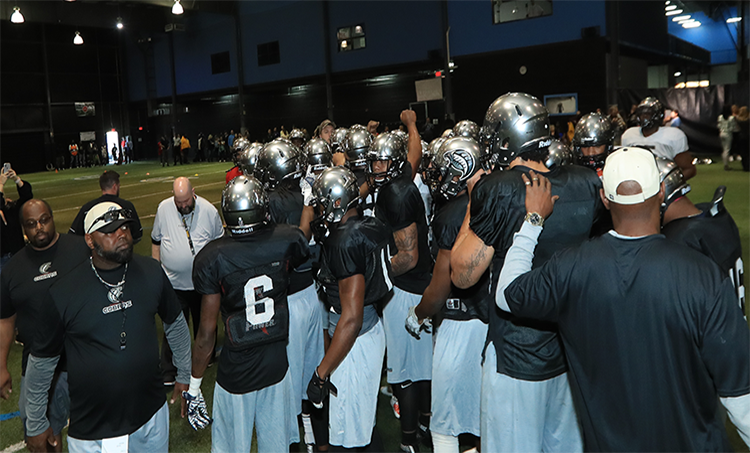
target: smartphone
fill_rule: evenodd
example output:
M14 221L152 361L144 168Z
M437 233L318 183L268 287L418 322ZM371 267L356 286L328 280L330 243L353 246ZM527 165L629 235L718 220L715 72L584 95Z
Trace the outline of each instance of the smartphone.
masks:
M11 167L10 163L6 162L3 166L2 173L7 173L10 171Z

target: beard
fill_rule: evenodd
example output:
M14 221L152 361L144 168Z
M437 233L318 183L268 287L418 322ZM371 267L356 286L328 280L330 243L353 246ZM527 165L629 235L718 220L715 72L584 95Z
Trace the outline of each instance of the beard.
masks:
M98 243L94 242L94 249L95 253L103 259L111 262L115 262L119 264L124 264L128 262L132 259L133 251L133 247L132 242L126 249L119 251L105 251Z
M195 205L195 198L191 199L191 203L187 206L177 207L178 212L182 215L187 215L194 211Z

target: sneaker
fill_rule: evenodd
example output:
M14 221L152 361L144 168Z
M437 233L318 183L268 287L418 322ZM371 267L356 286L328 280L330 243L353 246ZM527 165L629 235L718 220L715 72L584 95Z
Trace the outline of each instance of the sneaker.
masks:
M395 418L400 419L400 409L399 405L398 400L395 396L391 396L390 404L391 404Z
M412 453L417 453L418 449L414 446L405 444L400 444L400 450L401 452Z
M429 427L425 426L420 423L418 426L417 436L424 446L431 447L432 445L431 433Z
M380 388L381 395L382 394L389 397L393 396L392 390L391 389L389 385L385 385Z

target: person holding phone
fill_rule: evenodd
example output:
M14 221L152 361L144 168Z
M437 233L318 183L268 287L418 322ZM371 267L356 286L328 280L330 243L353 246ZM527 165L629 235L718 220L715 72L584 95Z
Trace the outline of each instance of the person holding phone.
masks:
M22 180L12 168L10 163L5 162L3 166L0 175L0 268L17 252L23 248L25 244L23 234L19 220L22 205L27 201L33 198L32 187L28 182ZM13 180L16 185L18 198L14 200L6 196L4 187L8 180Z

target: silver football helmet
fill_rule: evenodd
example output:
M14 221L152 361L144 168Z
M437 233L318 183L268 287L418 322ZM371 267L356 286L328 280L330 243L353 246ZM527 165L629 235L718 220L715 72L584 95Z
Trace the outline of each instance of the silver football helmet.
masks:
M360 201L360 194L357 179L353 172L347 168L338 166L326 169L315 179L312 188L313 203L318 215L311 223L311 227L316 237L321 240L328 235L328 223L339 223L348 210L358 206Z
M453 130L456 136L462 136L474 139L477 142L479 138L479 132L480 128L476 123L470 120L461 120L454 126Z
M467 182L475 173L481 169L481 158L482 154L479 144L469 137L459 136L446 140L439 148L428 169L428 184L433 192L439 193L444 199L450 200L467 188Z
M661 126L664 120L664 108L660 101L653 97L645 97L636 108L636 114L641 128L649 129L655 126ZM644 113L649 115L646 118L640 118Z
M288 139L294 144L299 147L302 148L307 139L306 134L301 129L295 128L288 134Z
M545 166L549 169L572 164L573 160L572 154L566 145L557 139L552 139L548 149L548 156L545 162Z
M408 147L409 134L406 132L399 129L396 129L388 133L392 134L397 137L404 143L404 147Z
M302 176L306 168L306 163L302 151L288 140L273 140L265 145L258 155L254 173L256 178L261 182L266 190L271 190L277 186L282 180L298 178Z
M690 192L691 186L687 183L681 170L672 160L656 157L656 161L660 174L660 183L663 183L665 187L665 199L661 210L665 211L671 203Z
M323 139L317 138L312 138L305 146L304 150L307 160L307 172L316 174L323 170L332 166L332 158L331 147Z
M446 138L451 138L455 136L456 135L453 129L446 129L441 135L441 137Z
M353 171L362 170L367 166L367 152L373 140L373 136L366 129L356 128L354 126L348 130L344 147L344 152L346 160L346 166Z
M407 159L406 145L397 134L385 133L379 135L370 146L366 156L367 160L366 173L371 183L376 187L383 185L400 174ZM375 172L374 165L376 161L391 161L387 169L383 172Z
M347 128L340 127L335 130L331 137L331 143L330 145L332 153L343 152L346 138L348 132Z
M574 136L572 142L572 146L575 157L578 164L584 166L597 170L603 168L606 158L611 152L613 148L614 138L612 127L608 118L599 113L591 113L583 116L575 126ZM584 156L582 148L605 146L603 153L591 156Z
M508 93L496 99L488 108L480 134L481 144L496 158L499 165L506 166L519 155L548 147L550 142L548 110L536 97L523 93Z
M258 156L264 145L261 143L256 142L250 143L244 147L238 158L238 166L246 176L253 176Z
M232 235L242 235L250 233L267 224L270 220L268 209L268 197L260 182L255 177L240 175L228 183L222 193L221 210L228 229Z
M249 140L248 140L243 137L239 137L234 140L232 147L232 158L235 165L240 166L240 157L244 149L248 147L250 144Z

